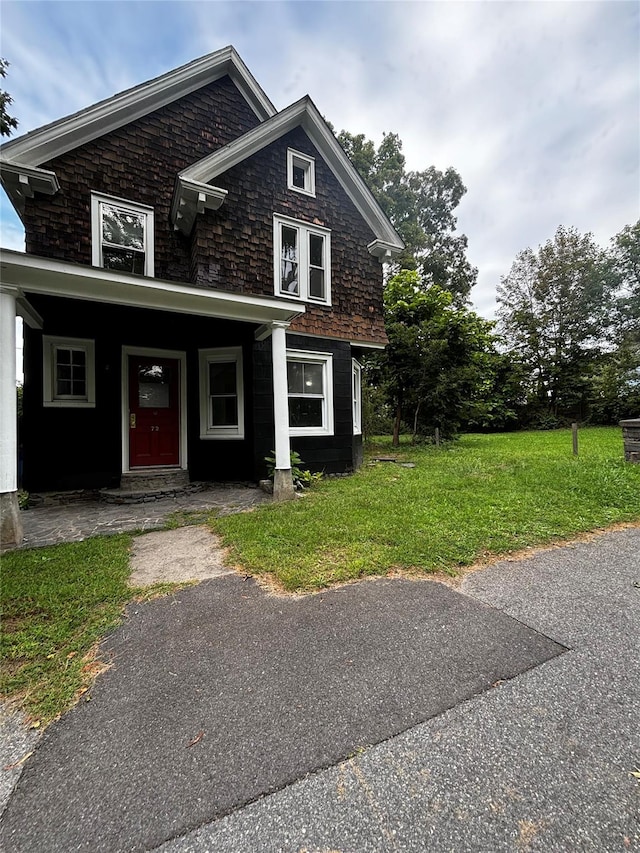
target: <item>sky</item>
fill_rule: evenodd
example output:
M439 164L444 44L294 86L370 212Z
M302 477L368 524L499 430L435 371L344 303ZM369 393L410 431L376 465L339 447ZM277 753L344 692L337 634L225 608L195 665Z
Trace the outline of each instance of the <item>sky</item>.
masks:
M231 43L279 111L308 93L334 128L364 134L378 144L386 131L400 135L408 169L455 167L468 190L458 209L458 232L468 236L468 259L480 272L471 296L474 309L489 319L495 314L495 290L520 250L544 244L561 224L591 233L603 248L615 234L640 217L640 3L621 0L598 2L456 2L357 2L206 2L107 2L36 2L0 0L0 55L12 63L2 85L13 97L11 112L19 121L18 136ZM3 192L0 207L0 242L5 248L23 249L23 233L18 219Z

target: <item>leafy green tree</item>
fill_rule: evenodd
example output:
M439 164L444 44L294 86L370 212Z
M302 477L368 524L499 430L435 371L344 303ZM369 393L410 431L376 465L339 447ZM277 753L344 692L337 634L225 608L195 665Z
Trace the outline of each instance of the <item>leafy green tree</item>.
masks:
M559 227L554 237L534 253L530 248L521 252L497 289L498 311L501 327L508 346L528 368L529 400L541 416L585 418L587 412L590 377L593 365L600 357L610 323L615 287L615 278L606 254L595 244L591 234L581 235L574 229Z
M336 137L406 244L406 249L399 261L399 269L419 270L424 281L450 291L458 304L464 304L477 278L477 270L466 259L467 237L455 233L457 222L454 212L466 191L460 175L451 166L443 172L432 166L422 171L407 171L401 140L397 134L385 134L378 148L362 134L353 135L343 129Z
M616 329L619 341L635 342L640 346L640 219L634 226L628 225L612 239L611 259L614 274L617 278L618 293L616 303Z
M393 441L397 446L402 424L408 424L413 434L432 434L437 426L443 436L453 436L464 423L498 428L516 416L499 386L509 365L498 351L493 322L485 320L465 307L456 305L451 294L437 285L425 282L417 271L403 270L391 278L384 289L385 323L390 345L368 365L368 374L379 397L381 388L393 417ZM492 396L491 402L483 394L483 389Z
M0 136L9 136L13 130L17 128L18 124L17 120L8 113L7 109L12 104L13 100L11 96L6 92L0 89ZM0 78L5 78L9 64L5 59L0 58Z

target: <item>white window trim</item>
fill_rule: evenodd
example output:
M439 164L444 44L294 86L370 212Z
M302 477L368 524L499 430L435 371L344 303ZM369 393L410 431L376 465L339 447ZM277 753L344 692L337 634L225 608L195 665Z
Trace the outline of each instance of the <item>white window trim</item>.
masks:
M145 215L145 263L144 276L154 277L154 211L151 207L120 198L91 192L92 247L92 265L96 267L103 267L102 250L102 238L101 205L104 203L128 209L133 212Z
M199 349L200 396L200 438L204 440L221 440L228 439L232 440L245 439L244 408L243 369L242 347ZM212 426L209 421L209 364L216 362L235 362L236 368L236 378L238 421L237 425L227 426Z
M328 353L287 349L287 364L292 361L321 364L323 368L323 385L324 395L322 409L323 426L303 427L289 427L289 436L309 436L334 435L333 373L332 366L332 354Z
M95 408L96 403L95 390L95 341L90 339L84 339L43 335L43 407L76 408ZM55 380L54 373L56 366L55 350L59 348L67 348L83 350L85 354L86 384L86 398L57 398L55 394Z
M331 230L310 223L280 215L274 213L274 236L273 240L274 250L274 292L277 297L308 302L320 305L331 306ZM294 228L298 231L298 272L299 294L281 291L281 230L282 226ZM313 234L324 237L324 243L325 299L312 298L309 294L309 236Z
M353 421L353 434L358 435L362 434L362 366L356 359L352 359L352 399Z
M288 189L310 196L315 197L315 159L307 155L293 149L287 149L287 181ZM305 187L303 188L294 185L293 178L294 165L301 166L305 172Z

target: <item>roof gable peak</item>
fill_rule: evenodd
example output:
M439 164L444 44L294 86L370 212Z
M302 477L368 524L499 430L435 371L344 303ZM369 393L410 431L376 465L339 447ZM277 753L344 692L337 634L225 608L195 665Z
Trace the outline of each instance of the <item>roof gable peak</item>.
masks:
M214 190L218 193L214 202L218 207L222 202L219 193L224 192L210 185L215 178L259 151L297 127L301 127L307 134L347 194L377 237L370 245L370 251L382 260L388 260L404 248L404 244L366 184L349 159L309 95L305 95L285 109L236 139L182 171L178 176L172 211L175 226L183 230L192 226L193 218L185 218L184 222L178 222L181 208L191 207L187 200L188 193L197 185L200 189L200 195L208 197ZM201 203L210 207L208 200L201 198Z
M232 46L227 46L144 83L140 84L73 114L25 134L0 146L2 159L16 165L35 167L148 114L227 75L229 76L261 122L276 114L276 109Z

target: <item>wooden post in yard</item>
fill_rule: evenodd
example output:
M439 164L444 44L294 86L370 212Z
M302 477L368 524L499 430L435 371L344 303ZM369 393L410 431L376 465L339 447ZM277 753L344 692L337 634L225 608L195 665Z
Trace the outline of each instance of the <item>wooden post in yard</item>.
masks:
M438 427L435 427L435 444L438 448L440 445L440 432Z
M575 421L572 424L572 430L573 452L573 456L578 456L578 425Z

